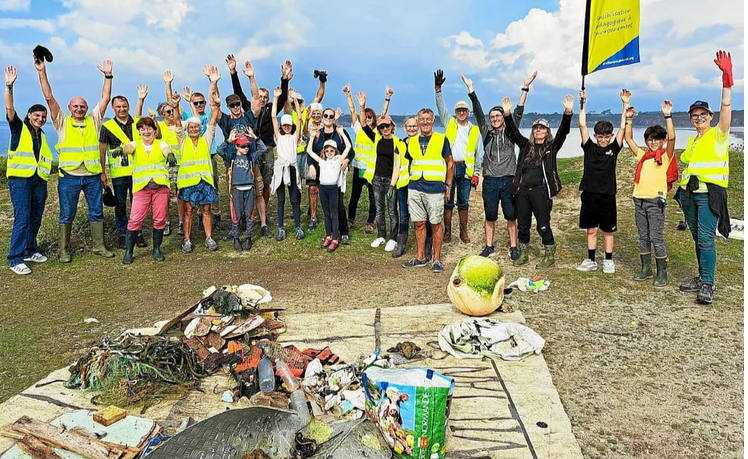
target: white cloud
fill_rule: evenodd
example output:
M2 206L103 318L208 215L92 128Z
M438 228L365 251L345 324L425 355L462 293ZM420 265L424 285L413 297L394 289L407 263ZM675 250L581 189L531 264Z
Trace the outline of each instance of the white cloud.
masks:
M29 28L50 34L54 31L54 26L51 21L46 20L28 19L4 18L0 18L0 29L23 28Z
M484 70L494 66L499 62L495 59L490 59L489 54L485 49L483 42L479 39L472 37L469 32L462 31L460 34L446 37L442 42L444 48L448 50L449 56L463 68L470 70Z
M30 9L30 5L31 1L29 0L0 0L0 11L27 11Z

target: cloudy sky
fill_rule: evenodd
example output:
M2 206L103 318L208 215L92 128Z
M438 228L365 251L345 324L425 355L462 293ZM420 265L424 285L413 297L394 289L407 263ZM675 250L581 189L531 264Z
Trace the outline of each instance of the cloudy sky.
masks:
M563 95L579 91L584 8L583 0L413 0L406 2L377 2L277 0L0 0L0 65L19 68L16 96L19 109L42 100L37 77L31 61L31 51L36 44L47 45L56 56L48 71L55 95L64 105L72 96L84 96L91 105L98 99L102 77L95 67L106 57L114 61L114 92L136 100L135 86L143 82L150 86L149 107L165 98L160 73L168 69L176 73L175 89L187 85L202 92L208 88L201 67L208 62L218 65L224 76L219 85L224 97L232 90L223 58L232 51L240 62L252 60L260 86L277 86L282 62L288 58L294 62L294 79L290 85L310 99L317 88L312 69L326 69L330 74L325 106L346 107L341 88L351 82L354 91L366 91L378 111L386 84L395 89L390 113L410 114L425 106L434 108L433 71L443 67L447 80L444 89L448 107L467 96L459 74L471 76L483 105L491 107L507 94L516 101L522 81L536 69L539 74L526 106L533 112L560 112ZM719 106L720 73L713 61L717 49L731 50L735 69L734 109L743 109L744 73L744 1L641 0L641 64L599 71L587 77L589 110L619 109L618 91L625 86L634 93L633 103L641 110L657 110L663 98L672 98L677 110L685 110L697 97Z

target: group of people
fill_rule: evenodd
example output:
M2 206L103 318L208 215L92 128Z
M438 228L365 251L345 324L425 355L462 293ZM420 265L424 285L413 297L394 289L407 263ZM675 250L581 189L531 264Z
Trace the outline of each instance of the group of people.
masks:
M323 205L324 229L321 246L330 252L348 243L364 187L368 190L369 204L365 233L377 235L370 246L382 246L396 258L405 255L411 219L414 224L416 254L401 265L406 269L430 265L433 272L442 272L441 247L452 240L452 219L456 205L460 241L468 243L469 192L482 182L485 243L481 256L495 257L495 227L500 207L506 221L510 258L515 265L527 264L532 216L545 251L538 268L555 264L555 244L551 223L552 200L562 189L555 159L571 128L574 100L569 94L562 100L563 116L554 136L547 119L534 120L529 139L518 131L535 73L524 82L516 108L507 96L485 115L470 79L462 76L471 102L457 101L452 114L447 110L441 89L446 79L440 69L434 75L436 105L445 134L434 132L435 113L426 107L404 120L405 139L395 136L396 125L388 112L393 90L387 86L381 115L368 106L366 94L344 86L354 139L337 123L343 111L322 106L328 73L315 70L320 86L308 107L303 96L288 86L294 74L290 60L282 64L280 85L271 91L258 86L252 64L247 60L241 70L249 80L251 99L244 94L233 54L226 58L233 91L225 100L229 113L221 111L218 68L207 64L203 71L209 82L207 96L185 87L181 93L172 89L173 73L163 72L166 100L142 116L148 87L140 84L134 117L125 96L112 97L112 61L97 67L105 75L101 98L90 113L83 97L72 98L66 115L52 93L44 53L34 55L34 63L47 106L33 104L22 121L13 105L13 85L18 75L13 67L6 68L5 108L11 131L7 176L15 215L8 259L15 274L30 274L27 262L45 262L36 242L47 194L47 183L53 159L43 129L49 112L58 135L59 261L70 262L69 241L81 191L86 199L95 255L114 257L104 244L103 205L111 178L117 235L125 265L133 262L135 246L148 247L141 229L150 207L153 221L153 257L163 262L162 240L172 232L169 201L177 201L178 229L184 254L193 252L192 225L196 208L208 251L219 250L212 230L221 223L219 159L225 164L232 227L223 240L233 240L234 251L251 251L255 220L263 237L274 238L267 213L271 193L277 195L277 241L285 240L286 190L290 202L296 240L318 226L318 206ZM678 177L671 102L662 105L666 128L651 125L644 134L646 149L639 148L633 139L631 93L624 89L620 94L623 106L619 132L607 120L596 123L590 137L584 107L586 92L581 90L579 121L584 159L579 227L587 230L588 253L578 271L596 271L597 233L604 233L603 273L614 273L613 235L617 229L616 192L616 164L624 139L637 157L634 197L642 267L635 280L653 279L655 287L667 285L667 256L664 239L665 198ZM730 232L726 204L732 71L731 55L720 51L715 62L724 74L719 124L711 127L714 114L706 102L696 101L688 110L697 132L680 159L686 165L676 194L696 244L699 275L680 286L681 290L698 292L698 301L711 304L714 290L715 232ZM302 183L308 187L309 225L301 226ZM346 209L344 201L348 173L352 174L350 198ZM214 137L218 127L226 140L217 146ZM115 117L103 121L110 100ZM651 247L654 246L656 273L652 266ZM470 122L471 106L477 125Z

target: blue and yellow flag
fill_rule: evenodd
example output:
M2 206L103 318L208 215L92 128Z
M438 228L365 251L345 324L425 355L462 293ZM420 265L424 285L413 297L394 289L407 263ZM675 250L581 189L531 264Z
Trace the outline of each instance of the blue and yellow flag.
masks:
M632 64L640 62L639 49L640 0L587 0L582 65L582 76L602 69Z

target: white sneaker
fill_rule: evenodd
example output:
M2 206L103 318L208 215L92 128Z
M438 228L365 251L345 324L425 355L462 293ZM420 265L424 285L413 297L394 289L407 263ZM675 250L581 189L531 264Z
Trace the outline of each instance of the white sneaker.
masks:
M26 275L31 274L31 270L30 269L25 263L21 263L10 268L15 274L22 275Z
M596 271L598 266L596 262L590 259L585 259L576 269L581 272L585 272Z
M395 240L389 239L391 240L388 240L386 245L385 247L385 251L387 252L391 252L395 250L397 246L397 242Z
M47 257L38 252L33 253L30 257L24 257L24 262L29 262L42 263L47 261L48 259Z
M609 261L608 259L604 259L602 264L603 268L602 269L603 273L610 274L614 274L615 272L615 261L611 259Z
M378 237L371 243L371 247L374 248L378 248L381 244L385 243L385 239L380 237Z

